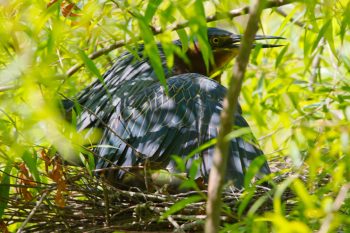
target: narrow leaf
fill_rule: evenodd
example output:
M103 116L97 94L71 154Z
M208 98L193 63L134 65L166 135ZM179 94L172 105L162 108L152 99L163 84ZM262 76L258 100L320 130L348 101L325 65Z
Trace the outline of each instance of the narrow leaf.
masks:
M144 19L140 15L138 18L139 25L142 32L141 35L143 38L145 44L144 45L145 52L146 54L149 58L151 65L154 70L156 75L160 82L165 88L166 93L168 92L168 88L166 84L165 73L164 75L163 64L159 52L158 47L154 39L154 36L152 32Z
M152 0L154 1L149 1L149 2L146 9L144 19L145 19L145 23L149 24L151 21L158 8L160 4L161 2L162 4L162 0Z
M7 165L5 168L4 172L1 174L3 174L0 187L0 219L1 219L7 206L9 198L10 182L10 178L9 174L11 173L12 167L13 166Z
M99 78L102 83L103 79L103 78L95 64L86 54L83 50L79 50L79 54L83 61L86 66L91 73Z
M324 37L326 32L327 32L329 27L331 23L331 20L328 20L323 26L319 32L317 37L315 41L314 42L312 49L313 50L315 50L317 47L322 37Z
M260 169L265 162L266 160L267 159L263 156L259 156L253 160L249 166L249 167L245 175L244 180L244 187L247 189L250 185L253 178L259 173Z
M29 169L30 173L34 176L35 180L35 181L40 182L41 178L40 180L39 170L38 172L37 157L35 153L33 153L33 154L28 151L25 151L22 156L22 158L25 163Z
M275 63L275 68L276 68L280 65L282 60L284 57L284 56L288 49L289 45L286 45L280 52L277 57Z
M182 51L184 52L188 50L188 46L189 42L188 40L188 36L185 30L186 29L180 29L176 31L178 35L181 42L182 47Z
M106 92L110 99L111 97L111 96L106 86L103 78L94 62L89 58L83 50L79 50L79 54L82 59L84 63L88 69L93 75L97 76L97 77L102 84L104 88L106 91Z
M348 3L345 10L344 11L343 15L343 19L340 26L340 37L342 42L343 42L345 34L347 31L346 29L349 27L350 23L350 2L348 2Z
M166 211L161 217L161 219L167 218L169 216L179 211L184 208L188 205L194 203L195 203L203 199L203 197L198 195L194 195L196 196L191 196L187 198L177 202Z

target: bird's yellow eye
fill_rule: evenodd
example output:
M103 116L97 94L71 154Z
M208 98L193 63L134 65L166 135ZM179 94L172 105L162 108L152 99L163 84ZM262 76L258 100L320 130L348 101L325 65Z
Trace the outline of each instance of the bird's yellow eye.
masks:
M212 44L214 45L218 45L219 43L219 38L215 37L213 38L212 39Z

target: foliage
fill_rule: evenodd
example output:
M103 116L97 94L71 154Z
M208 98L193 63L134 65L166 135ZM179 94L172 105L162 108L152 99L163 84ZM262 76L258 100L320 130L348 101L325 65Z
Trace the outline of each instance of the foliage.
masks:
M206 36L206 27L213 26L226 28L241 34L246 22L245 16L206 23L206 15L223 15L232 9L247 5L250 1L203 1L199 0L185 1L107 1L19 1L0 1L0 147L1 193L0 214L6 207L9 183L34 186L34 182L42 184L35 188L10 189L11 193L20 191L24 199L40 198L41 186L51 183L57 183L56 205L65 205L59 194L65 191L62 169L49 159L57 153L51 147L68 160L78 156L84 141L89 140L84 132L77 133L72 125L66 123L62 115L59 100L64 96L72 97L107 70L119 54L126 49L130 50L142 40L146 42L146 51L161 82L165 82L163 70L158 67L160 57L155 52L156 42L161 42L165 49L168 65L173 66L173 53L182 54L181 50L170 43L175 38L180 37L182 41L197 38L203 50L208 65L212 59ZM264 232L267 227L275 232L350 231L348 190L350 177L350 80L349 35L350 19L350 2L343 0L310 0L264 10L262 17L260 34L282 36L286 38L284 47L265 50L253 49L240 100L244 114L251 126L275 173L265 179L271 179L287 172L295 174L281 182L273 182L271 197L274 206L267 212L258 212L260 199L251 205L254 187L247 188L239 209L240 222L226 225L223 231ZM88 55L119 42L127 43L125 47L105 53L96 59ZM295 194L293 209L286 209L287 201L280 198L288 189ZM171 26L188 21L186 30L170 31ZM71 67L78 64L85 64L74 76L67 75ZM231 65L223 72L224 82L228 82L231 70ZM14 223L9 229L14 230L21 226ZM13 177L22 177L21 182Z

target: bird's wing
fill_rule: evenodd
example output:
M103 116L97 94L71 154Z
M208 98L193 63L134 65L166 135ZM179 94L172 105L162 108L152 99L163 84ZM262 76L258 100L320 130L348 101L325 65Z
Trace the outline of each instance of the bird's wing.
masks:
M113 110L105 123L109 127L104 129L101 145L97 152L100 157L97 161L97 169L109 167L115 165L125 167L132 167L144 164L146 160L162 168L166 168L171 172L178 172L175 162L171 159L171 155L178 155L185 161L186 171L188 173L194 161L200 159L201 162L196 176L207 180L212 165L213 151L212 147L195 154L190 158L186 158L189 153L207 141L217 137L222 102L227 90L216 82L204 76L197 74L183 74L167 79L169 93L167 94L163 86L157 82L149 86L141 82L134 84L142 86L139 91L123 98L120 98L118 103L113 106ZM233 180L236 186L242 187L245 172L251 161L263 153L257 147L245 141L241 138L232 138L229 155L226 179ZM247 121L237 112L235 118L235 125L241 127L248 127ZM124 175L124 170L116 170L115 179L119 179ZM260 171L266 173L270 172L266 162Z
M134 53L126 52L119 57L111 68L103 76L103 83L101 80L97 80L84 89L76 98L81 107L81 114L79 114L78 127L79 130L91 127L103 127L100 122L108 120L113 112L115 107L119 103L121 99L126 98L140 91L143 87L142 85L138 85L138 83L142 83L147 86L158 81L156 74L151 66L147 57L144 57L143 50L143 45L139 45L139 47ZM170 72L167 68L165 56L160 46L159 48L159 54L164 64L162 63L166 77Z

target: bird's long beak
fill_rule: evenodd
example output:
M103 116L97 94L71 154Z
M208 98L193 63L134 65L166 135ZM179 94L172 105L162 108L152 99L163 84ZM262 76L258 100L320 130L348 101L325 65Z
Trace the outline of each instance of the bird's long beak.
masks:
M241 40L242 39L242 35L232 35L230 39L230 47L233 48L238 48ZM256 35L254 40L257 41L264 40L268 41L267 40L275 39L273 40L285 39L285 38L277 36L270 36L260 35ZM283 46L284 45L276 44L258 43L254 43L253 46L253 48L259 46L260 46L263 48L270 48Z
M267 40L265 41L272 39L277 40L281 39L285 39L285 38L277 36L270 36L260 35L256 35L255 37L255 41L262 40ZM259 43L255 43L254 42L253 47L261 46L263 48L270 48L283 46L284 45L274 44L269 44Z

